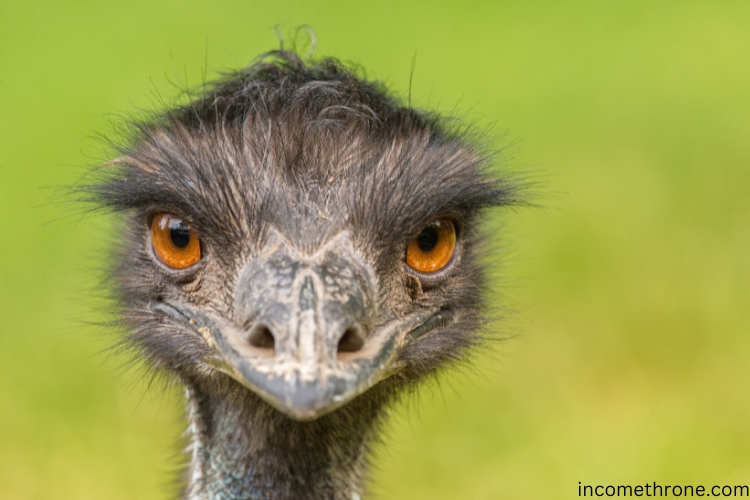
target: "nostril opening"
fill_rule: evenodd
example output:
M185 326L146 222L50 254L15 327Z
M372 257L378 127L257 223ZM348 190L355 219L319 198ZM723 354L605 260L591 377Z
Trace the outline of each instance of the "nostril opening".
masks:
M269 328L265 325L255 325L248 334L247 341L251 346L262 349L269 349L273 350L275 346L275 339Z
M364 337L360 328L355 326L355 327L348 327L338 342L338 347L337 351L340 353L347 352L355 352L360 350L364 344Z

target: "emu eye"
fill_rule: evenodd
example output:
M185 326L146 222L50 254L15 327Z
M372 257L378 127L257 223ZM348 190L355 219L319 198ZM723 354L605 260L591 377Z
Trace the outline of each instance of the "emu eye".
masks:
M154 251L158 258L167 266L176 269L183 269L191 266L198 262L201 258L200 242L195 231L183 223L181 219L171 214L164 213L155 215L151 224L151 238Z
M428 273L439 271L449 263L454 253L456 245L456 231L453 223L449 219L441 218L427 225L417 237L408 247L406 253L406 265L419 272Z

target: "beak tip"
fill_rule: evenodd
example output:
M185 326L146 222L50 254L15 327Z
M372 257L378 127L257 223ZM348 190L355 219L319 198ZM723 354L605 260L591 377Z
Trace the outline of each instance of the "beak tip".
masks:
M264 384L266 391L259 391L267 402L275 408L289 417L299 421L312 421L334 410L346 401L345 395L333 393L327 384L314 383L302 383L298 382L289 384Z
M281 413L285 413L289 417L297 421L304 422L310 422L315 420L321 415L317 412L313 410L305 411L290 408L287 408Z

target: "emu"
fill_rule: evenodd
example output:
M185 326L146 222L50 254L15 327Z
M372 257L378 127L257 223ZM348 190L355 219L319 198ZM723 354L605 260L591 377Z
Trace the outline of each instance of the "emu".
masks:
M486 291L480 223L489 209L517 203L517 190L512 178L489 169L488 155L473 135L450 119L406 105L382 86L331 58L307 62L294 53L280 50L266 53L247 68L210 83L193 102L171 107L132 124L130 138L85 190L90 200L121 215L111 280L119 306L117 314L127 333L122 341L155 370L178 380L186 391L189 444L182 496L186 499L360 499L366 495L369 452L388 409L402 394L446 365L462 359L486 338L484 302Z

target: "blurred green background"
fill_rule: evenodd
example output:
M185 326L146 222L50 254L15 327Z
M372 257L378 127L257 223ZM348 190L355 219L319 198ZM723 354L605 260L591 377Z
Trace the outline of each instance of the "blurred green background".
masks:
M159 499L172 497L182 424L180 391L149 390L140 375L100 352L113 340L86 322L97 320L97 269L110 234L108 217L83 215L60 194L106 154L95 135L112 133L111 116L149 107L210 75L246 64L259 53L278 46L274 25L289 33L304 23L318 32L318 53L361 64L403 96L408 92L411 60L417 54L411 99L419 106L455 111L519 140L511 164L534 172L541 207L506 214L502 238L509 242L504 293L517 313L507 327L518 336L477 359L475 369L447 377L398 409L378 454L373 487L377 499L559 499L576 497L579 480L588 484L750 484L750 1L679 1L371 2L139 1L128 2L0 0L0 499Z

